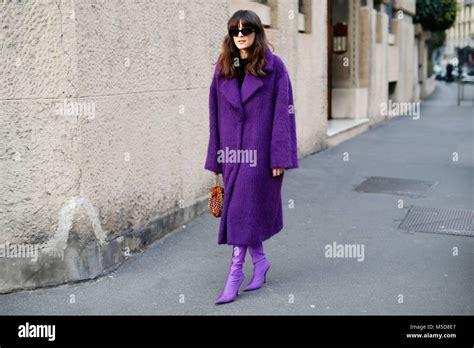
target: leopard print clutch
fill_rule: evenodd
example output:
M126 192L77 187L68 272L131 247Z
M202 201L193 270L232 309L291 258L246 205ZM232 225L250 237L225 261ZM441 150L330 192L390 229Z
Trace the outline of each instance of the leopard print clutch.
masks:
M218 174L216 174L216 186L212 187L208 202L208 208L210 213L215 217L219 217L221 216L224 197L224 189L223 187L218 185Z

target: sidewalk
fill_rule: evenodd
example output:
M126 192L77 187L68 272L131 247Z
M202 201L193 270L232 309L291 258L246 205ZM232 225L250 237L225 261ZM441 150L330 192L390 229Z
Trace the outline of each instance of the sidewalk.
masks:
M239 295L235 302L220 306L213 305L224 282L230 260L231 246L217 246L218 220L205 213L183 228L150 246L144 253L132 256L123 266L113 273L97 280L45 289L0 295L0 315L36 315L111 314L134 315L187 314L413 314L474 314L474 237L434 233L410 232L397 228L412 205L435 208L474 209L474 117L471 101L465 101L460 107L456 106L456 85L441 82L432 96L421 105L421 117L417 121L406 115L394 118L349 141L301 160L299 169L289 171L285 174L284 191L284 230L264 244L272 265L263 289ZM436 183L420 195L404 195L358 192L353 189L367 178L373 176L422 180ZM359 244L364 246L364 259L325 257L325 245L340 244ZM247 255L246 271L247 279L251 276L251 260ZM459 154L459 162L452 162L453 151ZM349 161L343 161L344 151L349 153ZM404 209L397 208L400 198L404 203ZM294 200L294 208L288 208L288 200ZM459 255L453 256L453 247L458 247Z

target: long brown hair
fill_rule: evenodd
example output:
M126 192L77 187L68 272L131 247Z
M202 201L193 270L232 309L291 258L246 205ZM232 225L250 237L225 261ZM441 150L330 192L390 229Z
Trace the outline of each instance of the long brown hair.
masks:
M260 19L256 13L250 10L240 10L235 12L227 22L227 29L234 28L238 28L239 22L241 21L243 27L253 27L255 30L255 39L253 45L248 49L249 53L249 61L245 68L245 72L257 76L265 76L266 74L263 70L265 63L265 54L266 50L269 46L273 47L266 38L265 31ZM235 44L233 38L227 33L224 39L221 52L218 59L221 74L230 79L237 75L237 70L234 62L236 57L240 55L239 50Z

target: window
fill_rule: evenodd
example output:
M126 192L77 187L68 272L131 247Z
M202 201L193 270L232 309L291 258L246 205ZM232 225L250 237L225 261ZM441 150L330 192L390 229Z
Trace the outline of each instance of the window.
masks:
M312 18L311 1L313 0L298 0L298 31L302 33L310 33L312 29L312 21L311 23Z
M385 8L388 16L388 31L389 33L393 33L393 27L392 23L393 19L393 1L391 0L386 4Z

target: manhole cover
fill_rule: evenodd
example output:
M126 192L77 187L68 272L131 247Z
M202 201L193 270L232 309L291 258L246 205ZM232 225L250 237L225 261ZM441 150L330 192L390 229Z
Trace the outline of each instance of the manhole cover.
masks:
M433 208L417 206L412 206L398 228L411 231L457 235L468 236L474 236L474 210L456 209L451 209Z
M437 183L436 182L399 178L373 176L369 177L356 187L354 189L355 191L369 193L382 193L417 197L422 195L432 186Z

